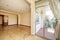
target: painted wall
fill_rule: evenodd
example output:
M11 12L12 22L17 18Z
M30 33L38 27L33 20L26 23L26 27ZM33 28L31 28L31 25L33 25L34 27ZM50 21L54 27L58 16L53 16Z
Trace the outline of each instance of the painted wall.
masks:
M31 26L31 14L29 13L20 13L22 14L18 14L18 24L20 24L24 25ZM13 14L4 13L0 13L0 14L5 15L9 16L8 17L8 25L12 25L17 24L17 15Z
M21 18L20 23L20 24L24 25L31 26L31 14L29 13L21 13L20 16L20 20Z
M31 0L32 1L31 4L31 34L34 35L35 35L35 2Z
M0 14L8 16L8 25L12 25L17 24L17 16L13 14L4 13L0 13Z
M20 13L18 16L18 23L20 26Z
M2 24L2 16L0 16L0 24Z
M8 18L9 16L8 21L8 25L12 25L17 24L17 16L15 15L9 15Z

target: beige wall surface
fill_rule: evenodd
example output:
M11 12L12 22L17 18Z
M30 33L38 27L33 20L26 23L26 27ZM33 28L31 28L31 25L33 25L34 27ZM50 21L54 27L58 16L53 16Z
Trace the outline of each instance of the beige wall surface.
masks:
M20 17L20 13L18 16L18 23L20 26L20 19L21 21Z
M27 25L27 26L31 26L31 14L29 13L22 13L18 15L18 24ZM17 24L17 15L5 13L0 13L0 14L5 15L9 16L8 17L8 25L12 25Z
M8 16L8 25L12 25L17 24L17 16L13 14L4 13L0 13L0 14Z
M15 15L9 15L8 18L9 16L8 21L8 25L12 25L17 24L17 16Z
M0 16L0 24L2 24L2 16Z
M20 16L20 20L21 18L20 23L20 24L24 25L31 26L31 14L29 13L21 13Z

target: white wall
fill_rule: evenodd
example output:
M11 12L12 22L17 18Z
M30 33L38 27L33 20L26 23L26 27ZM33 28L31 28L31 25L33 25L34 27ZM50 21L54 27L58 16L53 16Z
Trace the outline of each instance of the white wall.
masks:
M20 13L18 16L18 23L20 26L20 19L21 21L20 17Z
M20 24L24 25L31 26L31 14L29 13L20 13L22 14L18 14L18 24ZM8 17L8 25L12 25L17 24L17 15L5 13L0 13L0 14L5 15L9 16Z
M0 24L2 24L2 16L0 16Z
M8 25L12 25L17 24L17 16L15 15L9 15L8 18Z
M31 34L34 35L35 35L35 2L31 0Z
M29 13L21 13L20 16L20 20L21 18L20 23L20 24L24 25L31 26L31 14Z
M0 14L8 16L8 25L12 25L17 24L17 16L13 14L4 13L0 13Z

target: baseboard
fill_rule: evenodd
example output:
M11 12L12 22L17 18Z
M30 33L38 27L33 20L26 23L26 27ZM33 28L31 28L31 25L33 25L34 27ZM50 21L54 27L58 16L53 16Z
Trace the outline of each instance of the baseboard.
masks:
M12 25L7 25L9 26L13 26L18 24L14 24Z
M9 26L13 26L17 25L18 26L22 26L31 27L31 26L20 24L16 25L18 24L15 24L11 25L7 25Z
M29 27L31 26L20 24L20 26L24 26Z

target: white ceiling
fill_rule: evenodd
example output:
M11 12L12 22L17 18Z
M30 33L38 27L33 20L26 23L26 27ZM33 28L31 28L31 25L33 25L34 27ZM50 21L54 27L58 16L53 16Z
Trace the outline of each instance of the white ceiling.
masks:
M5 10L13 12L24 13L30 12L30 6L26 0L0 0L0 8L1 10Z

